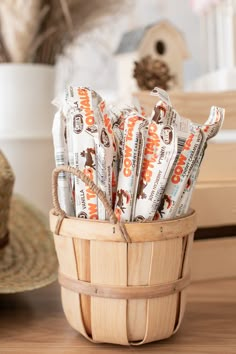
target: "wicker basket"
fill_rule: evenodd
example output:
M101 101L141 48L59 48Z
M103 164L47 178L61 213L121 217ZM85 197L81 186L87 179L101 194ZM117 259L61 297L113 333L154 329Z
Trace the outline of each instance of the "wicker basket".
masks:
M50 213L50 225L54 236L55 244L60 266L59 281L61 285L63 309L70 325L88 339L94 342L103 342L127 345L131 344L138 345L162 339L169 337L178 330L183 317L186 301L186 288L190 280L189 260L196 223L195 212L192 211L184 217L171 220L140 223L119 223L116 218L103 193L93 182L80 171L67 166L63 166L54 170L53 175L53 195L54 209ZM86 220L66 216L59 206L57 194L57 181L58 175L61 171L70 172L79 178L95 192L103 203L111 221Z

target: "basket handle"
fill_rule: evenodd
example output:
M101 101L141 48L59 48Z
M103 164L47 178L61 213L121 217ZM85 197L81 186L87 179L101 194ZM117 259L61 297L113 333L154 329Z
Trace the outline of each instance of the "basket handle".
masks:
M58 167L53 170L52 177L52 193L53 203L54 209L57 214L63 218L66 216L66 212L61 209L58 197L58 176L60 172L67 172L72 174L82 180L97 196L101 201L102 202L109 217L111 223L117 223L117 218L104 193L93 181L80 170L70 166L63 165L59 167Z

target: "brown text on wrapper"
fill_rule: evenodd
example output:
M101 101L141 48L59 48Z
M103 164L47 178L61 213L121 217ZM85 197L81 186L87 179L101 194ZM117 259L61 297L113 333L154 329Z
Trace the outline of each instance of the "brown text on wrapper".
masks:
M171 182L174 184L178 184L180 181L180 177L183 172L183 167L181 166L184 166L187 158L181 153L177 162L177 164L174 170L174 173L171 179ZM191 134L188 139L187 139L183 148L183 152L185 150L189 150L191 146L192 141L194 137L194 134Z
M113 133L111 121L107 113L106 112L103 116L105 128L107 128L107 129L110 134L114 134ZM100 104L100 108L102 113L104 113L105 107L105 103L103 100Z
M150 182L152 177L153 171L154 166L158 156L155 152L160 145L160 141L159 137L157 133L157 126L155 123L151 123L148 130L148 136L146 142L144 153L143 165L142 169L141 178L147 182ZM151 155L150 159L147 155Z
M125 177L130 177L132 173L131 169L132 167L132 162L131 158L132 152L132 148L130 147L126 144L124 148L124 168L123 172ZM139 117L135 116L130 118L127 131L126 141L133 141L133 133L135 124L139 119Z
M87 90L82 88L78 88L78 93L80 97L80 108L84 110L86 119L86 123L88 126L92 126L95 122L93 109L92 111L91 108L91 104L89 95Z
M92 219L98 219L98 214L97 205L98 204L89 202L88 204L89 218ZM92 199L96 198L96 194L95 194L90 187L86 186L85 188L86 192L86 198L88 201ZM88 168L90 169L84 169L83 172L86 175L92 180L93 180L94 176L93 176L95 172L93 171L95 170Z

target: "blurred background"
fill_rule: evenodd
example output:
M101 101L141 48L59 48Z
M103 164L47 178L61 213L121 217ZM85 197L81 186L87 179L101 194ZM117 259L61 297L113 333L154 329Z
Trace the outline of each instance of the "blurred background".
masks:
M108 95L113 92L116 96L118 91L118 79L115 74L117 70L117 57L115 54L123 35L127 32L138 28L142 28L157 23L161 20L165 19L171 22L184 36L190 55L183 68L184 82L186 86L193 80L200 76L204 69L203 63L205 54L201 52L200 17L193 10L191 1L183 0L176 2L169 0L165 1L161 0L141 0L133 1L127 0L124 9L121 3L121 9L118 16L114 12L109 16L104 18L104 23L90 32L80 36L76 39L74 44L67 50L66 57L60 59L58 65L58 72L57 91L62 90L66 81L71 82L74 84L82 83L104 92Z

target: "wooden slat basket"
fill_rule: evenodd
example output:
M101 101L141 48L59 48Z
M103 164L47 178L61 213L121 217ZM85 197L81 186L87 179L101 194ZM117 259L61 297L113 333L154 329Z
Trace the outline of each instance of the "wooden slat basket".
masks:
M67 166L63 166L53 171L53 198L54 208L50 213L50 226L53 233L60 268L59 273L59 281L61 285L63 309L70 325L88 339L94 342L103 342L127 345L138 345L166 338L170 336L178 330L183 317L186 301L186 288L190 280L189 261L196 223L195 212L191 211L184 217L166 221L158 221L139 223L119 223L102 191L86 176L80 171ZM79 178L95 192L103 203L110 219L109 221L86 220L67 216L60 207L57 196L58 188L57 180L58 174L63 171L72 173Z

